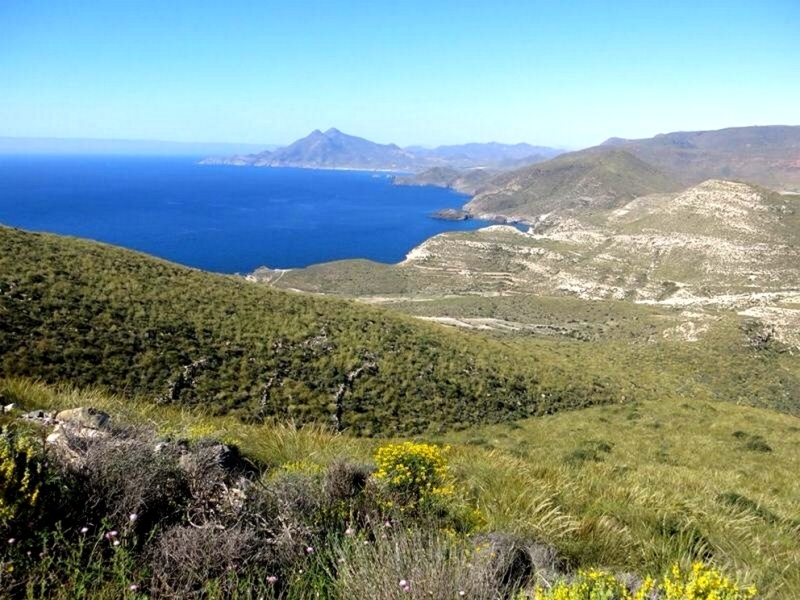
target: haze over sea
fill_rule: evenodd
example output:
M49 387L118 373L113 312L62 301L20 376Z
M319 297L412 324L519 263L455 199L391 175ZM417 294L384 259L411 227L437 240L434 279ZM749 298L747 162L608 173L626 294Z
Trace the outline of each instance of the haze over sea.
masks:
M197 165L195 157L46 156L0 156L0 223L25 229L78 236L131 248L189 266L224 273L247 273L260 266L291 268L346 258L363 258L390 263L401 261L409 250L431 236L447 230L475 229L487 223L442 221L429 217L434 210L463 205L468 198L446 189L392 185L389 173L273 168L246 168Z

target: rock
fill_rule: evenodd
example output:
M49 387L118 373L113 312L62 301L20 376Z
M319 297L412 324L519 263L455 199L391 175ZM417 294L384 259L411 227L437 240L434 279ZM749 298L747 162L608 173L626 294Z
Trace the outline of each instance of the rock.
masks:
M15 410L17 406L13 403L11 403L4 406L3 407L3 413L9 413Z
M53 417L52 413L49 413L42 410L35 410L30 412L23 414L21 419L38 421L44 424L53 424Z
M74 433L75 428L76 429L106 430L110 428L110 416L106 413L97 409L89 407L81 407L77 408L64 410L56 414L55 420L60 423L70 427L70 433ZM81 437L89 437L85 435Z
M458 221L468 220L471 219L470 213L462 210L447 208L432 213L431 217L437 219L443 220Z
M503 587L512 587L522 582L526 583L535 580L539 582L552 582L567 572L566 562L552 546L526 538L498 532L494 532L479 536L475 540L475 546L481 552L488 553L492 562L498 584Z

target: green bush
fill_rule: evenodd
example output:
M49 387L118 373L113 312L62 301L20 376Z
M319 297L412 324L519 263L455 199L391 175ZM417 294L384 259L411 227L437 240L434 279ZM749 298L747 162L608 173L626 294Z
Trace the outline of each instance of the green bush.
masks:
M54 481L54 474L49 465L42 439L35 432L11 424L0 430L0 530L10 531L14 523L30 519L39 511L48 499L47 495L57 491Z

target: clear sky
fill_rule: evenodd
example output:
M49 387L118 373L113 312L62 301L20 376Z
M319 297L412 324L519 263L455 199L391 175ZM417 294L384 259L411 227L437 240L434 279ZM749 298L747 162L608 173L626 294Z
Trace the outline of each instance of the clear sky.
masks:
M773 124L800 125L800 0L636 0L494 0L305 1L301 0L0 0L0 137L74 137L286 144L314 130L332 127L382 143L437 145L475 141L519 142L575 148L597 144L609 137L648 137L662 132Z

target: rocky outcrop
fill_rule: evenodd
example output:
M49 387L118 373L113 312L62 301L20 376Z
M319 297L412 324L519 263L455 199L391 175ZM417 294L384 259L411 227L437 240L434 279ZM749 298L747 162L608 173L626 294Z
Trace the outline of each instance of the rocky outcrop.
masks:
M452 221L462 221L471 219L472 215L466 211L452 208L447 208L436 211L430 215L432 218L436 219Z

